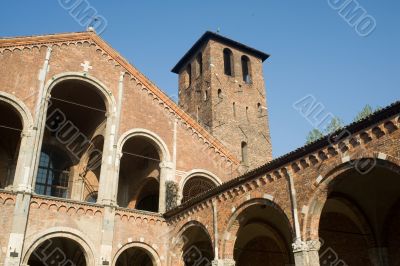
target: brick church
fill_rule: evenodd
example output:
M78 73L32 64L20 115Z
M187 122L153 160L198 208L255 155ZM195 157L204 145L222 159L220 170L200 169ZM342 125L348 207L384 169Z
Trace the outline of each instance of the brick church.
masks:
M90 29L84 32L0 39L0 248L0 265L38 265L187 266L262 266L294 265L299 266L330 265L400 265L400 101L332 134L278 158L273 158L268 121L267 95L263 75L263 62L269 58L268 54L215 33L206 32L183 56L172 70L179 78L179 103L175 102Z

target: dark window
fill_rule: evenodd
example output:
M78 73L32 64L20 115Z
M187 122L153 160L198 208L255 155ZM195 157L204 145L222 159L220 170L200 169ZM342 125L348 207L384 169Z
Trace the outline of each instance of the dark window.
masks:
M243 81L247 83L251 83L250 66L250 61L248 57L247 56L243 56L241 57L242 73L243 77Z
M226 48L223 50L224 64L224 72L226 75L233 76L233 56L232 51Z
M199 53L197 56L196 61L197 59L198 69L198 76L202 75L203 71L202 53Z
M233 114L235 120L236 118L236 108L235 103L234 101L232 106L233 110Z
M99 192L95 191L91 193L86 197L86 201L92 203L96 203L98 198L98 193Z
M248 163L248 149L247 144L246 142L242 142L241 145L242 161L243 164L247 165Z
M68 164L68 160L62 155L58 152L54 150L46 151L41 153L36 181L35 192L38 194L66 198L68 193L69 175Z
M218 89L218 98L222 99L223 98L222 94L222 90L220 89Z
M145 197L138 202L136 206L136 209L149 211L152 212L158 212L158 210L159 196L156 194L152 195L149 195Z
M257 103L258 114L259 113L261 116L262 112L262 107L260 103Z

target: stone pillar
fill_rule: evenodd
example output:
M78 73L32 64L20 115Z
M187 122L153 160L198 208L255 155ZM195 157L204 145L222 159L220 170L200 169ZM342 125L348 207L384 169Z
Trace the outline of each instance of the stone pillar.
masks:
M6 253L5 264L3 265L12 266L16 266L20 265L23 246L24 243L25 233L30 204L31 194L18 193L16 197L14 212L12 216L13 221L12 230L10 234L8 245Z
M373 247L375 248L371 248L368 250L370 259L372 263L372 265L377 266L389 266L388 252L386 247Z
M307 243L301 240L302 239L298 239L292 244L295 263L296 266L308 266L308 248Z
M114 227L115 211L115 207L105 206L104 209L103 219L102 230L102 237L101 242L100 253L99 266L102 265L111 265L112 255L112 249L114 234Z
M217 260L213 260L212 262L212 266L235 266L236 262L232 259L219 259Z
M319 251L321 244L319 240L311 240L306 242L301 240L302 239L298 239L292 244L293 248L293 254L294 252L295 265L298 266L318 266L320 265L319 260Z
M16 191L26 193L31 193L33 189L32 186L32 172L33 168L32 164L33 152L33 144L34 146L33 139L36 133L32 130L28 130L21 133L21 141L19 153L17 161L17 165L14 176L13 186L13 190ZM34 175L37 173L33 173Z
M174 165L172 162L164 161L160 163L160 180L159 201L159 213L165 213L166 209L166 182L174 179L173 178Z
M308 252L308 262L310 266L319 266L320 264L320 260L319 251L322 245L322 243L318 240L309 240L308 242L307 240Z
M114 182L119 182L116 174L115 160L117 157L117 148L115 144L116 133L115 120L115 112L110 113L112 114L107 114L107 120L103 151L102 158L101 170L99 183L98 200L97 202L101 204L112 206L116 204L116 200L113 189L115 186Z

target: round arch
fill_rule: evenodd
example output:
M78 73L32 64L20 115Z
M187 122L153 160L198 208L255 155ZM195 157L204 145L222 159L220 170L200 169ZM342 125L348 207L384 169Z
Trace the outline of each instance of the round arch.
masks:
M32 155L31 151L28 147L32 146L32 144L34 137L32 130L33 128L33 118L31 113L27 106L18 98L11 94L4 92L0 92L0 102L4 102L7 107L6 108L10 107L20 119L22 127L22 134L16 133L15 137L19 139L19 145L16 147L15 154L17 156L14 168L14 173L10 185L20 190L30 191L31 187L27 184L30 182L26 179L26 175L22 175L22 172L26 171L30 166Z
M222 182L216 175L209 171L202 169L194 169L186 173L185 178L182 178L179 184L179 189L178 193L179 197L179 201L181 201L183 197L183 192L185 184L193 177L199 176L202 177L206 178L206 179L211 181L217 186L221 185L223 183Z
M328 198L328 190L329 184L339 176L348 171L356 169L355 167L356 163L362 160L373 160L375 166L379 166L386 169L394 172L400 175L400 160L397 158L385 155L387 159L378 159L378 153L371 152L368 154L364 154L364 156L357 156L349 162L338 164L327 170L324 175L319 176L320 180L317 185L314 192L308 202L308 212L305 214L302 232L303 239L310 240L319 240L319 223L323 208Z
M269 206L276 210L283 219L285 223L284 227L285 226L289 231L290 236L292 241L295 238L293 228L287 215L279 205L272 201L267 199L261 198L250 199L250 200L246 201L239 206L231 216L228 221L222 237L221 246L221 251L222 258L227 259L233 259L233 249L235 244L236 236L239 230L239 226L235 226L235 223L239 222L238 218L244 211L250 207L257 205L264 205Z
M26 130L31 129L33 126L33 119L30 111L26 105L19 99L13 95L5 92L0 91L0 101L7 103L15 109L20 117L23 125L23 129Z
M84 235L82 232L75 229L64 227L53 227L55 228L50 228L27 238L26 242L25 247L28 247L24 251L22 257L22 263L27 265L30 258L35 249L37 248L46 241L55 238L66 238L75 241L82 249L87 265L95 265L95 253L94 255L95 245L89 240L88 236Z
M94 77L86 73L84 74L80 72L65 72L53 76L52 79L47 82L45 86L44 95L45 96L51 95L53 88L64 81L75 80L81 81L95 87L100 94L106 104L106 108L108 113L115 113L116 109L116 102L114 97L109 89L100 81ZM45 109L47 109L47 105L46 103Z
M172 238L172 243L171 249L173 256L171 256L171 265L184 265L182 263L184 259L182 256L189 254L192 249L197 252L201 249L200 246L197 246L198 243L195 242L199 240L198 232L204 237L203 241L207 241L210 245L209 250L212 253L210 258L207 257L209 256L203 257L205 261L210 260L209 263L214 257L214 247L215 245L212 236L206 226L200 222L195 220L193 220L186 223L182 226L180 228L176 234L176 237ZM189 232L193 239L184 235ZM197 228L200 232L190 230L196 230ZM196 237L193 236L195 232ZM186 247L188 249L185 251Z
M149 130L140 128L135 128L137 129L132 129L122 134L118 142L117 151L119 155L120 153L121 155L124 144L130 139L138 136L146 138L150 140L155 146L159 154L161 161L171 161L171 157L168 148L166 144L162 139L162 138L155 133Z
M135 242L131 242L133 243L128 243L121 247L116 253L113 258L112 262L112 266L116 266L116 263L120 255L125 251L131 248L138 248L144 251L151 259L154 266L161 266L161 261L159 255L155 249L149 245L145 243Z

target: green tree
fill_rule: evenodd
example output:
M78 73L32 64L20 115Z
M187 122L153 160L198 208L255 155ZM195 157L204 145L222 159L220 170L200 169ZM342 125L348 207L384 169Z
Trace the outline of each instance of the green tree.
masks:
M335 117L332 118L330 122L327 126L325 130L326 135L327 134L331 134L336 131L343 127L343 123L341 119L340 118L335 116Z
M373 113L374 112L371 106L367 104L368 105L365 105L363 109L358 113L354 119L354 123L355 122L359 121L367 117Z
M319 130L318 129L314 129L310 131L308 135L306 140L306 144L309 144L323 137L323 133Z

